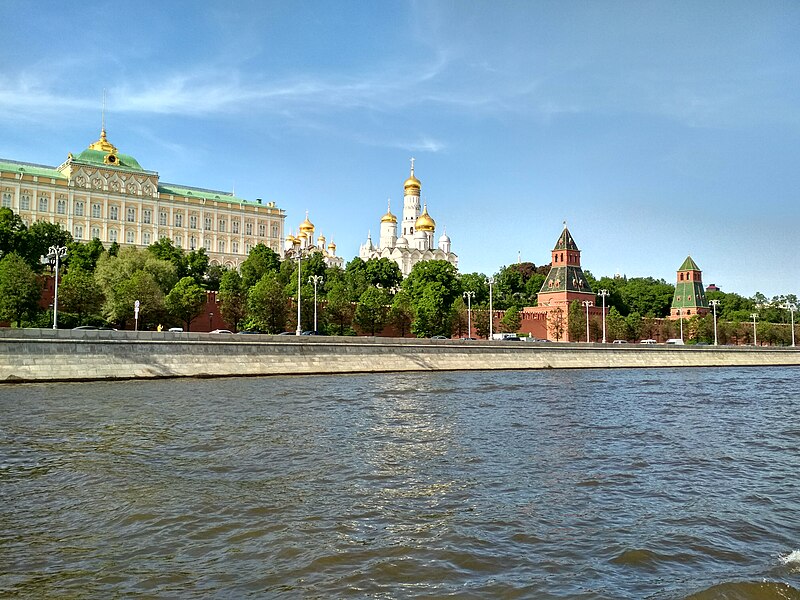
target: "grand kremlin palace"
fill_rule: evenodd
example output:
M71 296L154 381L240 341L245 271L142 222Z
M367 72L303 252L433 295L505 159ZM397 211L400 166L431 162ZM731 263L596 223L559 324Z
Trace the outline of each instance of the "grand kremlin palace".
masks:
M107 139L103 128L100 139L76 156L69 154L67 160L57 168L0 159L0 206L10 208L28 225L36 221L48 221L59 224L79 241L97 238L107 247L115 241L122 246L146 247L159 239L170 238L175 246L191 251L204 247L212 263L237 268L246 258L253 247L261 242L282 256L285 211L276 207L274 202L248 201L225 192L160 182L158 172L143 169L133 157L120 153Z

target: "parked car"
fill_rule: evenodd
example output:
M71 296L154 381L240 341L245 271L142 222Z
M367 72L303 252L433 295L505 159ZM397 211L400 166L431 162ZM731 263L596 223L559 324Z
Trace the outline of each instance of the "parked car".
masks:
M185 330L181 327L172 327L168 329L168 332L176 333L180 333L184 331Z
M225 329L215 329L210 332L210 333L215 334L232 334L232 331Z
M664 343L667 345L684 345L684 341L682 339L676 338L672 338L674 339L669 339Z
M430 339L435 340L444 340L449 339L449 338L443 335L435 335L430 338Z
M476 338L472 337L462 337L461 340L469 341L476 340Z
M626 344L628 343L627 340L617 339L612 341L613 344Z
M251 329L249 330L241 330L237 333L240 334L262 334L267 333L263 331L258 329Z
M644 339L640 341L640 344L651 345L656 345L657 343L657 341L653 339Z

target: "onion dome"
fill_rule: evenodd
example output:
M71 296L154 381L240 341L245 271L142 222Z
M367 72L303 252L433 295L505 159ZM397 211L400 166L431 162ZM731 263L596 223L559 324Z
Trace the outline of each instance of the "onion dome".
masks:
M446 235L446 231L438 240L440 244L445 243L449 243L452 241L451 240L447 234Z
M419 195L421 187L421 182L415 177L414 172L414 157L411 160L411 170L409 178L404 182L404 189L405 195Z
M415 230L418 231L433 232L435 229L435 222L432 218L427 211L427 205L425 205L422 213L417 219L415 225Z
M299 229L302 234L309 233L313 233L315 228L308 218L308 211L306 211L306 217L304 221L299 225Z
M332 239L331 241L327 247L331 254L334 254L336 249L336 245Z
M388 202L387 212L381 219L381 223L397 223L397 217L391 213L390 206L390 199Z
M395 247L400 248L408 248L408 241L406 237L399 237L395 243Z
M317 240L317 244L319 247L324 248L326 240L327 239L323 236L325 235L320 234Z

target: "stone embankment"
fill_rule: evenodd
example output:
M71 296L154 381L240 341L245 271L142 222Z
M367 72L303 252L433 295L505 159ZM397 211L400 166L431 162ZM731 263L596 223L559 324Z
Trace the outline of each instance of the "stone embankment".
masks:
M355 337L320 337L80 330L4 329L0 331L0 382L65 381L175 377L255 376L447 370L493 370L506 369L755 366L800 366L800 351L793 348L658 346L511 342Z

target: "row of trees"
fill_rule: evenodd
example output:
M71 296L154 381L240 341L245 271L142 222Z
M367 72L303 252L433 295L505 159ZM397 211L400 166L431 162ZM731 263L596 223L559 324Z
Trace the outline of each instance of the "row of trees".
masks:
M9 208L0 209L0 320L12 322L18 326L46 326L52 317L48 309L40 309L42 257L51 245L67 246L59 288L59 322L66 327L84 324L127 326L134 317L134 300L140 300L140 328L181 325L187 330L206 307L207 291L217 291L218 312L233 329L250 329L273 333L296 328L297 288L300 284L302 330L313 329L315 290L312 281L316 279L318 329L329 334L379 333L389 326L395 335L468 335L468 317L463 292L472 291L472 327L481 337L489 334L489 277L480 273L460 274L446 261L419 262L405 279L394 262L387 259L351 260L344 269L327 266L319 252L298 260L284 259L264 245L255 246L238 271L210 264L204 249L187 253L164 238L144 250L112 244L107 250L97 239L81 244L57 225L38 221L28 228ZM667 337L672 323L659 321L668 314L675 286L653 278L594 278L590 272L584 272L593 290L608 289L607 332L610 339L635 339L643 337ZM521 307L533 306L550 266L521 263L501 268L493 277L492 296L494 309L505 311L496 331L519 331ZM748 340L745 324L753 312L759 313L759 340L772 341L766 322L784 323L788 315L777 306L784 301L796 302L794 295L770 300L759 294L750 299L732 293L708 292L709 299L719 299L720 340ZM586 318L578 305L570 308L570 338L585 338ZM709 319L696 319L686 324L692 336L706 341ZM590 321L590 337L598 340L602 334L598 318ZM776 344L784 339L775 333Z

